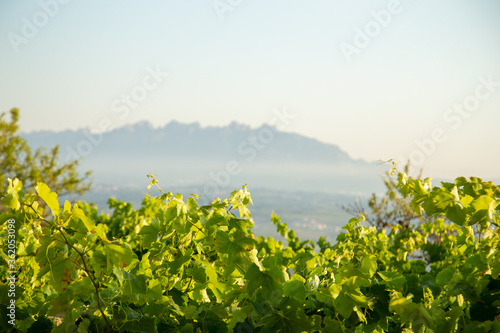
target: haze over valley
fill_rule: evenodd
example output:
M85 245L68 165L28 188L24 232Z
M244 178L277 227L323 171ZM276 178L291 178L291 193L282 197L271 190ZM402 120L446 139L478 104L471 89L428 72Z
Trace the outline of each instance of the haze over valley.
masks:
M273 210L302 236L316 238L323 234L333 238L350 216L339 206L351 203L357 198L366 199L372 192L383 191L382 175L384 168L380 163L350 158L348 154L337 146L325 143L300 135L281 131L274 126L266 125L254 128L234 122L227 126L215 127L202 127L197 123L185 124L173 121L162 127L153 127L152 123L142 122L121 127L105 133L92 133L87 130L43 131L25 133L24 136L32 147L60 145L61 157L67 161L81 158L80 171L92 170L93 189L83 197L103 208L109 196L138 205L146 193L158 194L146 188L150 180L145 175L153 173L164 191L189 195L193 193L201 195L200 202L205 204L217 197L226 197L234 190L246 184L252 193L254 204L252 211L258 234L274 234L274 227L269 221Z

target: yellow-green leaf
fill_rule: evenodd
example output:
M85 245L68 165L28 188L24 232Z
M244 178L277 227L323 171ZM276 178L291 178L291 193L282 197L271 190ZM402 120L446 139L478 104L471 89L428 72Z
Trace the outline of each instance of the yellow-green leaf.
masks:
M77 218L82 221L89 232L96 235L102 239L107 241L107 238L102 228L96 228L96 227L93 221L84 214L83 210L81 210L78 206L78 204L75 204L73 208L73 216Z
M2 198L1 202L6 206L13 209L19 209L20 207L19 196L19 192L22 188L22 182L18 179L17 178L12 181L12 179L8 178L9 186L8 184L7 194Z
M54 216L56 216L60 214L60 210L57 193L51 191L49 187L45 184L41 182L37 182L37 186L35 188L40 198L45 201L46 204L48 205L52 212Z

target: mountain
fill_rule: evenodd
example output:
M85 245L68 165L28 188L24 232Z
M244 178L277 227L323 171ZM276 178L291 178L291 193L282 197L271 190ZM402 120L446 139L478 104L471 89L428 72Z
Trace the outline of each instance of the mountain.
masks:
M60 132L41 131L22 134L32 148L59 145L62 159L68 161L81 157L81 170L93 170L92 189L82 199L97 203L100 208L106 207L107 198L114 197L138 205L146 193L149 180L145 175L153 173L164 191L188 195L192 193L201 194L200 201L205 204L218 196L227 197L231 191L247 184L252 194L254 204L251 209L255 223L255 232L259 235L272 235L279 238L270 222L270 215L274 210L301 237L316 239L322 235L333 241L350 216L339 207L343 204L351 204L356 197L365 201L371 193L383 191L382 170L377 164L351 158L336 145L328 144L298 134L283 132L274 127L266 126L255 128L233 122L227 126L217 127L202 127L197 123L185 124L174 121L157 128L147 122L132 124L104 133L92 133L82 129L74 131L68 130Z
M118 128L106 133L93 133L82 129L74 131L69 130L61 132L41 131L22 134L32 147L60 145L63 159L68 160L82 158L82 170L93 169L94 183L121 186L145 186L148 182L146 175L152 173L166 186L190 186L199 192L220 193L247 184L251 187L308 191L323 191L331 193L370 193L380 188L380 168L374 163L353 159L336 145L328 144L298 134L283 132L272 126L262 126L254 129L234 122L224 127L202 127L197 123L185 124L173 121L162 127L154 128L151 123L143 122Z
M198 123L184 124L173 121L163 127L155 128L148 122L142 122L131 125L124 126L104 134L91 133L86 130L56 132L42 131L27 133L23 135L32 146L48 146L58 142L64 142L67 154L72 155L76 153L83 156L89 155L87 147L92 145L91 154L107 155L112 148L114 154L126 154L132 151L142 157L148 157L163 153L180 158L201 158L213 160L235 157L235 153L239 154L243 159L250 160L255 158L267 162L299 162L306 159L312 162L343 163L365 163L361 160L353 160L335 145L327 144L297 134L282 132L273 127L265 126L254 129L234 122L224 127L210 127L202 128Z

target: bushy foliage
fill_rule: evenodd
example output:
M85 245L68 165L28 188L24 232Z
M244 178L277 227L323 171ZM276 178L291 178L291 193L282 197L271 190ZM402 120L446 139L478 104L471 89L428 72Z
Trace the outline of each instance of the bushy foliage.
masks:
M302 241L274 214L271 219L286 242L262 237L255 238L249 205L253 201L246 187L235 191L226 199L216 199L210 205L199 206L196 195L185 199L179 194L165 193L158 198L146 197L138 210L127 203L110 199L108 203L112 214L101 214L96 207L82 203L60 205L57 195L42 183L37 183L35 194L23 193L21 182L12 180L2 202L9 208L0 216L0 242L7 240L6 221L14 219L16 228L18 279L16 297L17 314L15 329L25 332L35 327L54 332L429 332L500 332L500 237L498 229L500 197L500 188L477 178L459 178L453 183L442 183L440 187L433 187L430 179L420 180L399 172L395 181L401 192L411 197L410 207L415 214L432 217L426 223L404 227L395 223L381 230L361 226L363 217L350 219L333 245L322 238L318 241ZM1 331L11 329L5 318L7 265L2 265L0 292ZM44 218L37 202L38 197L51 208L52 218ZM9 258L3 243L0 254L5 264Z
M430 217L425 214L417 214L410 208L411 197L408 193L403 194L401 189L398 185L398 181L392 175L392 170L384 171L383 180L385 188L385 193L381 194L373 193L368 201L368 210L359 198L352 204L342 205L343 210L356 216L363 215L368 225L376 227L379 231L385 228L390 228L394 225L398 224L404 228L408 228L428 221ZM408 174L410 169L409 161L404 168L404 173ZM391 160L392 164L396 166L395 162ZM421 179L421 172L417 179Z
M24 183L24 192L34 192L34 188L37 182L42 181L48 185L51 189L60 195L73 194L82 194L91 188L88 179L90 172L85 173L82 177L77 171L79 161L74 161L66 163L61 163L59 156L59 148L57 145L48 151L44 148L40 148L32 151L25 139L18 134L19 128L19 110L15 108L10 110L10 121L5 119L6 113L0 114L0 195L4 195L8 187L8 178L12 179L17 178Z

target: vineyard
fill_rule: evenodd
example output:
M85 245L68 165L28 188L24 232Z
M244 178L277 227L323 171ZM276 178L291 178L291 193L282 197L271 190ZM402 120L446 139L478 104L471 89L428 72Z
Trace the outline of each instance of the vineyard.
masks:
M254 236L250 209L251 195L245 186L231 193L227 199L216 199L208 205L199 205L196 195L186 198L179 194L163 193L158 197L146 196L138 210L130 204L112 199L107 202L112 213L104 214L95 206L82 202L59 202L58 195L42 182L36 183L36 193L24 193L22 182L10 178L8 189L1 199L5 208L0 217L0 252L2 257L0 295L0 331L5 332L405 332L500 332L500 189L492 183L476 178L460 178L433 188L430 179L415 179L402 172L394 172L398 191L411 200L410 207L414 215L423 221L408 226L396 223L384 228L366 226L363 216L350 219L334 244L321 237L318 241L301 240L274 213L271 220L285 241ZM149 186L158 186L154 178Z

